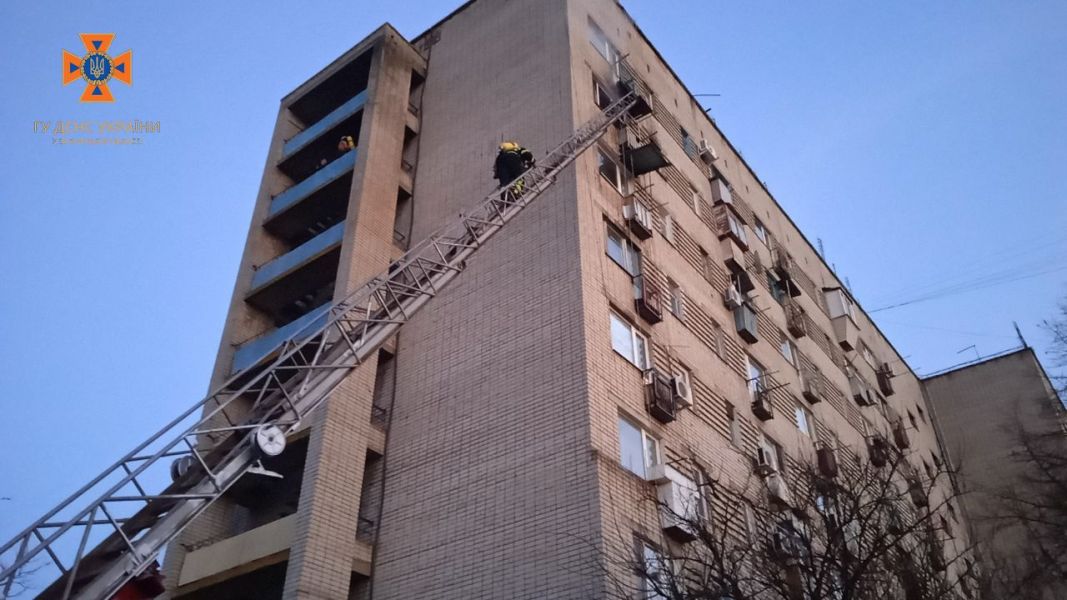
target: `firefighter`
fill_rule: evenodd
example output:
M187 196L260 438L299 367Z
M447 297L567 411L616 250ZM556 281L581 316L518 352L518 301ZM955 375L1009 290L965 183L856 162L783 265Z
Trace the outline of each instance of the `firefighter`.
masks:
M498 153L493 168L494 178L498 180L500 187L508 186L533 165L535 161L531 152L513 141L507 141L500 144ZM524 183L520 178L511 189L516 194L521 194L524 190Z

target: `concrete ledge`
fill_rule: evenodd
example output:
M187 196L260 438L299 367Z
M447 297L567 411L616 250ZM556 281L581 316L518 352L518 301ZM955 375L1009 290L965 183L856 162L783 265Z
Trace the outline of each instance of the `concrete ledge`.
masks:
M239 574L231 571L240 568L245 572L254 563L256 568L286 560L295 533L296 515L294 514L192 552L185 557L178 583L181 587L209 577L218 580L226 579ZM267 558L273 560L264 562Z

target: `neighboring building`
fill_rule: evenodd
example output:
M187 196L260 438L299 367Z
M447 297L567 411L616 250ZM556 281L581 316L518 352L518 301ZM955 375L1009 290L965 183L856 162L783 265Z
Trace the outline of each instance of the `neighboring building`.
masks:
M1033 541L1022 528L1002 518L1006 513L1001 494L1008 490L1025 498L1033 483L1029 476L1033 465L1021 456L1024 435L1036 440L1040 437L1063 436L1062 450L1067 456L1067 416L1060 398L1032 348L1024 348L954 368L925 378L923 383L937 419L949 457L959 470L958 479L962 490L961 503L972 525L974 538L987 555L1000 559L1027 556Z
M603 138L560 177L553 188L480 252L454 284L342 385L280 458L265 465L286 478L247 477L187 530L167 554L168 582L180 598L364 598L457 598L597 598L607 585L597 552L619 535L658 538L659 521L639 504L651 486L643 476L655 464L686 457L714 467L728 481L745 481L760 447L786 471L813 459L817 443L834 447L845 465L866 459L869 439L890 439L906 451L917 475L944 461L918 379L618 3L611 0L475 0L410 42L386 24L282 101L212 381L214 387L317 316L316 308L343 296L494 186L489 171L499 141L515 138L539 155L556 145L618 94L617 70L629 68L649 87L651 116ZM691 406L673 415L662 405L646 404L646 369L684 380ZM353 135L357 150L339 155L336 140ZM967 547L963 526L947 550ZM649 211L628 212L635 201Z

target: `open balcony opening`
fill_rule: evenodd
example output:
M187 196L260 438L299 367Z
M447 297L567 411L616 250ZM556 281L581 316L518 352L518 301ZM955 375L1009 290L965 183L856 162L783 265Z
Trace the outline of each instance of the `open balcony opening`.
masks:
M229 491L226 497L244 509L236 525L234 536L295 514L298 508L304 468L305 468L309 438L306 436L293 442L278 456L263 456L262 461L264 469L282 477L249 473L240 478Z
M353 142L358 144L362 123L363 111L360 107L355 113L343 119L323 125L313 131L318 134L312 139L304 140L300 147L292 149L289 154L283 154L283 159L277 164L280 170L297 184L309 178L343 156L346 152L339 149L338 145L343 137L351 137ZM294 137L286 146L291 147L292 142L302 140Z
M406 250L409 246L413 220L413 199L410 193L402 188L398 189L393 229L393 239L395 244L402 249Z
M345 65L328 78L293 102L289 107L290 112L305 125L310 125L320 120L354 96L367 88L370 73L373 51L369 50Z

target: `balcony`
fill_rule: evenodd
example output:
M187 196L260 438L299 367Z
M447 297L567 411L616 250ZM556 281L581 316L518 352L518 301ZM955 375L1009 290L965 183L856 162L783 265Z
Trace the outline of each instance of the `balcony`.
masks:
M786 301L784 305L785 309L787 324L787 328L790 334L796 338L800 338L807 335L807 327L806 314L803 308L795 302L791 301Z
M765 390L761 382L755 382L755 389L754 398L751 404L752 411L755 416L762 421L767 421L774 418L773 404L771 398L769 390Z
M347 175L353 170L358 152L357 148L348 152L337 158L298 183L272 198L267 219L271 220L305 200L334 182Z
M800 374L802 395L809 403L814 404L821 402L825 395L824 387L821 374L817 369L803 369Z
M858 346L858 328L855 323L849 315L841 315L831 320L836 340L842 350L849 352L854 351Z
M653 325L662 321L662 293L656 284L644 275L639 275L635 280L635 306L636 310L645 321Z
M676 406L671 379L658 371L654 370L648 372L648 379L646 383L646 406L651 416L662 423L669 423L675 420L676 412Z
M882 363L876 373L878 386L881 392L886 396L892 396L895 392L892 382L892 378L894 375L892 367L889 363Z
M743 251L747 252L749 248L746 227L744 222L729 204L719 204L714 207L714 217L716 224L716 233L720 240L731 238Z
M363 90L318 121L286 141L283 147L282 161L285 161L330 130L342 124L348 119L363 110L367 99L367 90Z
M625 165L634 176L640 176L665 167L670 164L656 140L650 138L646 140L632 144L628 143L623 145L621 154Z
M253 277L250 295L254 295L265 287L276 282L311 262L329 251L339 247L342 241L346 223L342 221L324 231L305 243L259 267Z
M285 325L239 345L234 355L231 373L235 373L259 363L276 352L284 342L300 334L308 335L325 323L330 304L325 304L311 311L299 318Z
M857 374L853 372L848 377L851 395L856 403L861 406L874 406L877 402L873 391L864 379Z
M817 464L819 473L824 477L830 479L836 478L839 473L838 462L834 448L822 442L816 450L817 454Z
M755 343L758 341L757 318L756 313L748 303L743 303L734 310L735 328L740 337L749 343Z

